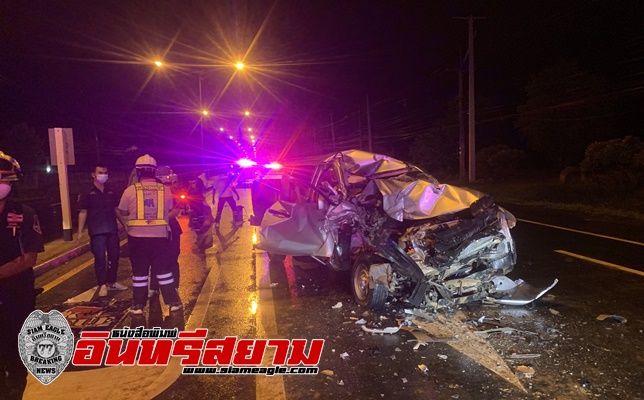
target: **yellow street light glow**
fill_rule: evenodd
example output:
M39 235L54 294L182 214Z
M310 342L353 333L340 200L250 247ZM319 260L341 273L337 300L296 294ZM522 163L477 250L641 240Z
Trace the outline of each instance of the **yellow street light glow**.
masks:
M224 128L222 127L220 127L220 131L223 132L224 130Z
M244 67L245 66L243 62L237 62L235 65L238 70L242 70Z
M250 114L250 112L249 111L245 111L244 115L245 113L245 116L249 116Z
M206 110L202 110L202 114L205 116L209 114L210 113Z
M248 128L248 132L251 132L252 130L252 128Z
M251 135L250 137L251 139L255 139L254 135Z
M159 60L155 61L154 60L154 64L158 67L162 67L163 66L163 62L161 61L157 61Z
M252 243L253 245L257 244L258 240L257 239L257 234L255 231L252 235Z
M254 301L254 299L251 303L251 314L254 315L257 313L258 305L257 301Z

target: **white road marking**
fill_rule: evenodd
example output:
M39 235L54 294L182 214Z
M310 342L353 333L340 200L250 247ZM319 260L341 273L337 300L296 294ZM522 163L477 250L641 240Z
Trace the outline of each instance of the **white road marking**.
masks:
M71 304L85 302L90 302L96 293L98 286L95 286L91 288L80 294L66 300L63 304Z
M637 275L644 276L644 272L604 261L588 257L574 253L563 250L555 250L555 252L561 254L576 258L597 264L607 267L619 270L625 272L632 273Z
M257 325L257 338L277 338L278 333L276 321L274 304L272 298L272 292L269 269L269 261L267 255L260 253L256 253L256 275L257 289L259 293L259 305L256 317ZM285 400L286 398L283 375L266 376L256 375L256 400ZM270 346L263 360L272 360L275 349ZM266 362L262 365L272 366Z
M537 225L548 227L561 230L592 236L632 244L640 246L644 246L644 243L626 239L620 238L584 231L563 227L539 222L522 219L517 218L517 221L519 221Z

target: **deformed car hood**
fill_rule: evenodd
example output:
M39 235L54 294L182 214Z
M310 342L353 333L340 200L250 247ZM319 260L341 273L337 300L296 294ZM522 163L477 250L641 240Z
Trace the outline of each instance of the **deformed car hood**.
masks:
M383 196L383 210L391 217L399 221L424 219L452 213L468 208L474 202L485 195L479 192L446 184L436 184L422 180L406 181L394 177L385 179L376 179L375 183Z
M387 156L356 150L349 150L328 158L327 162L337 158L351 183L353 177L360 177L373 180L383 197L383 209L391 217L399 221L425 219L456 212L467 208L477 200L485 196L483 193L473 190L440 183L430 175L424 174L417 174L425 177L421 179L414 178L406 172L417 167ZM381 179L378 175L386 175L387 177Z

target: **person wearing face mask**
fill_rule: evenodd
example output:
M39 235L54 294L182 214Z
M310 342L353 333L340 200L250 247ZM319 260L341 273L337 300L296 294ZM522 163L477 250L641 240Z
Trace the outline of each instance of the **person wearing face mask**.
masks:
M119 257L119 242L116 209L118 205L118 199L115 193L106 183L108 179L108 171L105 165L97 164L92 174L93 180L92 186L79 194L77 208L79 212L78 235L76 241L80 243L85 225L87 222L90 239L90 247L95 259L94 263L100 298L107 296L109 290L127 290L127 287L117 282L117 277Z
M37 253L44 251L38 219L33 209L9 199L12 186L20 177L20 165L16 160L0 151L0 399L21 399L27 382L27 370L21 360L17 344L17 338L25 320L35 308L34 281L33 268L37 260Z

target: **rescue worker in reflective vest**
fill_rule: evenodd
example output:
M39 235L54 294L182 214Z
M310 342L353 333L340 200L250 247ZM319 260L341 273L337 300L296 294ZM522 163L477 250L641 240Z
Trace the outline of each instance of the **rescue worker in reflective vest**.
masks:
M150 271L156 276L164 302L170 306L170 312L182 311L183 307L176 288L172 271L173 258L171 251L169 220L175 218L179 215L179 209L173 208L172 192L154 178L157 164L155 159L147 154L138 158L135 166L139 182L128 187L123 194L118 207L119 211L118 215L128 232L128 244L132 269L133 303L131 311L132 315L142 315L148 298L148 280Z
M19 179L20 165L16 160L0 151L0 399L21 399L27 382L27 371L20 358L18 346L18 335L26 319L35 307L34 274L33 268L36 263L38 252L44 251L38 219L33 209L10 200L9 196L13 185Z

